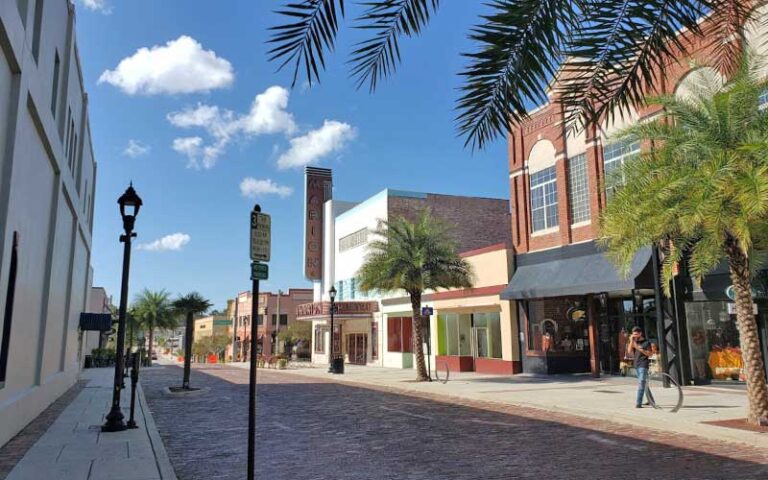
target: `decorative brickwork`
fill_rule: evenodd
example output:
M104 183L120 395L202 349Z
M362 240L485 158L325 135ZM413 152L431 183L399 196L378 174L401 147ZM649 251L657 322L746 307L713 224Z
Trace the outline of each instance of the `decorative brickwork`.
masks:
M606 201L603 185L605 180L603 165L603 142L600 126L593 124L588 125L583 136L586 157L590 212L590 223L580 222L572 227L569 203L567 161L569 157L568 144L574 140L568 138L564 122L563 111L556 98L551 98L549 102L533 112L528 119L515 126L508 138L512 245L518 253L554 248L595 239L599 234L599 217ZM559 222L556 231L547 231L543 234L532 234L530 204L530 178L527 165L531 151L538 141L551 141L556 150L556 162ZM681 81L693 70L711 62L713 46L708 43L706 32L713 27L705 21L702 26L704 33L703 39L686 33L681 34L683 44L688 46L688 55L670 63L656 73L656 90L647 92L652 95L665 94L674 94ZM647 119L659 113L659 107L639 107L637 113L640 120Z

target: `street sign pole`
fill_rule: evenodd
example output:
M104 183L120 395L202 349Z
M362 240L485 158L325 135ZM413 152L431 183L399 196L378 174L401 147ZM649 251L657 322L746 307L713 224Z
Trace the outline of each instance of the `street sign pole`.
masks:
M250 344L250 367L249 390L249 407L248 430L248 480L255 480L255 459L256 395L257 367L257 328L259 289L259 281L257 278L252 280L252 300L251 321Z
M432 381L431 374L431 316L434 310L430 307L422 307L422 318L426 320L427 327L426 329L422 328L422 332L426 330L427 338L427 357L428 377L430 382Z
M248 430L248 441L247 476L248 480L255 480L256 403L257 361L257 330L259 306L259 283L261 279L266 280L268 276L268 266L259 262L266 262L270 261L271 225L271 220L269 215L261 213L261 207L256 203L251 214L251 235L250 256L252 261L251 266L252 295L250 346L249 395Z

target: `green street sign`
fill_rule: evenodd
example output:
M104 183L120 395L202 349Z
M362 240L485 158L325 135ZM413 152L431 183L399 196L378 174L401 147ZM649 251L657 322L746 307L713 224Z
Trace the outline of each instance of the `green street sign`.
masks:
M268 280L268 265L263 263L256 262L252 262L251 267L251 280Z

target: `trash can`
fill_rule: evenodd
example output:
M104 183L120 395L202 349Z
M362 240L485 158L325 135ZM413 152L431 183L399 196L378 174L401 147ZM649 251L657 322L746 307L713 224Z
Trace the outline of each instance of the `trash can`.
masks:
M333 359L332 364L332 373L337 374L343 374L344 372L344 361L343 357L338 357Z

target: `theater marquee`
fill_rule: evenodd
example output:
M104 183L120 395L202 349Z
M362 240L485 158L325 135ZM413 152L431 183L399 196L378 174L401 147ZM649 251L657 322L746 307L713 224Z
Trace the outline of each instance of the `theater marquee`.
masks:
M378 302L354 301L356 302L335 302L335 315L341 316L364 315L369 315L378 311ZM301 318L324 317L330 315L330 302L315 302L311 303L303 304L297 306L296 315Z

